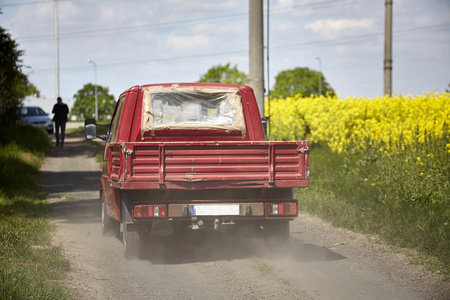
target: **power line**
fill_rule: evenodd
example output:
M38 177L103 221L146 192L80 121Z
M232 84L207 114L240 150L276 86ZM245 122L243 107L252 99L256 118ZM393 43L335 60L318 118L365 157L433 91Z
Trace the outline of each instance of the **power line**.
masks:
M89 36L101 34L111 34L119 32L126 32L131 31L162 28L183 25L196 24L200 22L209 21L217 21L225 19L235 18L249 15L246 13L240 13L238 14L234 14L203 18L194 19L182 21L167 22L151 24L135 26L128 26L112 28L95 30L72 32L60 34L60 38L76 37ZM48 34L46 35L32 36L22 37L16 38L21 40L34 39L38 39L53 38L53 34Z
M191 60L193 59L214 57L221 56L225 56L239 54L248 54L248 49L244 50L240 50L224 52L215 53L207 54L201 54L179 57L181 56L174 57L157 59L147 60L143 60L127 61L117 62L98 64L97 65L102 68L107 67L117 66L124 65L132 65L150 63L166 62L170 63L171 62L175 63L181 61ZM86 66L73 66L69 67L62 67L61 70L83 70L87 68ZM47 68L45 69L34 69L37 71L52 71L52 68Z
M41 1L25 2L20 3L14 2L16 3L4 4L0 5L0 7L5 7L22 6L27 5L44 4L42 3L49 4L53 4L54 0L45 0ZM66 1L71 1L69 0L57 0L61 2Z
M322 46L342 44L355 42L361 40L365 40L383 36L382 32L377 33L367 34L356 36L352 36L338 39L324 40L319 40L294 44L277 46L271 46L272 49L285 49L301 47L314 46ZM408 28L400 30L396 30L393 32L396 36L400 35L404 35L412 33L423 32L433 30L440 30L450 28L450 23L445 24L434 25L421 27Z
M370 0L328 0L330 1L315 2L300 4L287 7L273 8L269 9L273 12L287 11L291 11L294 9L317 6L326 6L333 5L350 4L350 5L362 3L367 2L374 2Z
M164 28L169 27L194 24L206 21L220 21L226 19L241 18L239 17L248 16L248 12L244 12L240 13L231 14L209 17L179 21L158 23L134 26L127 26L95 30L81 31L76 32L60 33L60 38L65 38L89 36L101 34L113 34L119 32L126 32L140 30ZM293 9L298 9L307 7L328 5L347 4L352 4L364 2L368 2L369 0L352 1L350 0L331 0L319 2L309 3L287 7L272 9L272 12L277 12L290 11ZM45 35L38 35L19 37L16 39L24 40L53 38L53 34L47 34ZM52 3L53 0L48 1L38 1L27 3L8 4L2 6L12 6L47 3Z
M132 65L150 63L167 63L184 61L201 58L207 58L232 55L241 54L247 54L249 49L243 49L241 50L213 53L208 53L186 56L181 56L166 58L147 60L125 61L99 64L100 68L126 65ZM365 40L383 36L383 33L374 33L372 34L355 36L338 39L322 40L278 46L271 46L271 51L282 51L294 48L299 48L312 46L315 47L320 47L343 44L355 42L362 40ZM412 28L394 31L395 34L404 34L415 33L420 31L450 28L450 23L446 24ZM62 67L61 70L83 70L87 68L84 66L74 66L70 67ZM45 69L35 69L35 71L52 71L52 68L47 68Z

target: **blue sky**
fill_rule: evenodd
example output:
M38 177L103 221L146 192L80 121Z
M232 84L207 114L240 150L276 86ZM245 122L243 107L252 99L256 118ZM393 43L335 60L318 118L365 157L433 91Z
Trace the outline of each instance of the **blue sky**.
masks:
M248 74L248 1L228 0L165 0L155 1L135 0L59 0L60 95L65 99L71 99L85 84L94 82L94 67L86 61L92 59L97 64L97 83L108 88L115 97L131 86L152 83L197 81L212 65L231 63ZM341 97L352 96L375 96L383 94L384 15L385 0L318 0L314 1L270 0L269 56L270 86L274 84L276 75L282 71L304 66L319 71L319 56L322 71L327 81ZM441 93L450 84L450 0L393 0L393 93L416 95L436 90ZM7 30L25 53L22 60L26 66L23 70L45 98L56 98L54 27L54 0L0 0L0 25ZM267 0L264 0L265 37L267 46ZM265 78L267 88L267 72Z

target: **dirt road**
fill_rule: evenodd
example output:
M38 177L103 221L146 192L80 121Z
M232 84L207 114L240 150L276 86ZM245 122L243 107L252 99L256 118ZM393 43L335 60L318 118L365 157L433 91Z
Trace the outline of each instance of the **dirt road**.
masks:
M122 244L119 238L113 235L105 237L101 236L100 219L100 204L98 198L100 170L93 156L96 147L85 141L81 135L69 134L63 148L53 148L45 160L42 170L43 190L47 192L57 229L53 243L62 246L64 253L71 262L73 268L65 282L76 299L302 299L450 299L450 282L443 282L441 277L429 273L419 266L409 265L404 255L392 253L371 237L333 228L319 219L308 215L301 215L291 226L291 237L288 248L267 250L262 239L238 237L222 233L211 235L194 232L169 243L157 245L157 255L143 259L127 261L122 255Z

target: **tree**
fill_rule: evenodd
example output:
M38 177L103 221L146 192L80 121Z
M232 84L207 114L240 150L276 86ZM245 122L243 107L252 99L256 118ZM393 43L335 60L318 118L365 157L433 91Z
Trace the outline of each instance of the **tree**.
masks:
M77 121L83 120L87 118L95 118L95 85L88 83L90 84L85 84L83 88L81 89L73 96L75 100L74 104L70 113L70 117L75 117ZM98 116L99 120L105 121L110 120L115 108L116 102L113 95L108 94L110 89L97 85L98 111Z
M220 65L214 66L207 71L206 73L201 76L199 82L223 83L243 85L248 83L248 79L247 74L238 70L236 64L234 67L230 67L230 63L225 64L224 66Z
M16 43L6 31L6 30L0 27L0 107L0 144L3 144L5 135L11 127L15 125L18 119L17 110L21 101L27 94L27 86L30 85L26 76L22 72L22 66L23 68L21 57L25 52L17 49L18 45Z
M307 68L298 67L294 69L280 72L275 78L275 84L273 89L271 92L271 96L276 97L287 97L293 95L300 94L306 97L316 94L317 96L319 89L319 76L321 76L321 94L324 95L328 93L333 96L335 93L332 87L326 82L325 78L321 72L314 71Z
M31 95L33 95L37 97L40 97L40 92L32 83L28 83L25 87L25 92L26 96Z

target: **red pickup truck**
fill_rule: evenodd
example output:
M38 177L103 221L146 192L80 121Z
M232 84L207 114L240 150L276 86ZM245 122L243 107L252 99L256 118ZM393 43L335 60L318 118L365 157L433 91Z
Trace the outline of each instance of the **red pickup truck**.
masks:
M292 188L308 186L309 174L309 141L275 142L265 140L264 130L253 91L249 86L203 83L181 83L177 84L157 84L131 87L120 95L106 136L97 136L97 125L94 119L85 120L85 133L87 139L101 138L105 140L100 197L102 205L102 226L104 232L114 227L122 233L125 256L129 258L140 254L142 243L153 236L166 236L182 230L211 229L218 230L227 227L254 226L267 238L286 240L289 236L289 222L298 216L298 201L293 198Z

